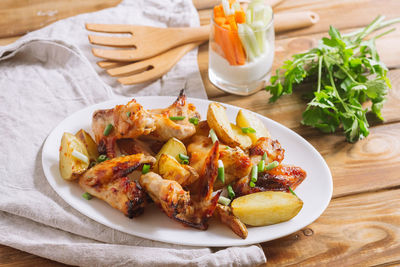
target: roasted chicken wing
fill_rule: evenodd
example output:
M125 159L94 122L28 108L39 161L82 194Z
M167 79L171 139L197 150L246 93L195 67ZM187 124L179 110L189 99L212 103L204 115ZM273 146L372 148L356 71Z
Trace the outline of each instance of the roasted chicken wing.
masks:
M207 220L213 215L220 193L212 197L213 186L218 174L219 145L217 141L207 156L204 167L198 179L193 186L190 192L184 190L178 182L171 180L166 180L156 173L150 172L141 176L139 181L141 186L146 190L155 203L157 203L166 214L169 217L186 225L199 229L204 230L208 228Z
M262 191L282 191L289 192L289 186L293 191L306 177L306 172L302 168L294 166L286 165L280 165L275 168L271 170L259 173L258 178L253 188L249 184L250 180L249 176L244 177L239 180L235 184L233 188L237 196L241 196Z
M233 232L243 239L246 239L248 235L248 231L246 225L239 220L236 216L234 216L230 207L225 205L217 204L214 215L224 224L228 226Z
M150 156L146 156L142 154L136 154L123 157L120 157L105 161L96 165L85 172L79 179L79 185L87 192L96 197L105 201L113 207L121 211L130 218L140 215L143 211L146 200L146 195L139 184L135 181L132 181L126 176L136 169L140 168L144 163L151 164L155 163L155 158Z

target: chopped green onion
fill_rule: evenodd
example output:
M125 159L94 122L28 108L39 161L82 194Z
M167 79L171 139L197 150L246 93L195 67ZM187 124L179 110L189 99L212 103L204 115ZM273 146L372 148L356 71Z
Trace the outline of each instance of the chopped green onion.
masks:
M273 169L279 165L279 162L275 161L272 162L267 165L266 164L265 170L266 170L268 171Z
M80 152L74 149L71 154L71 155L77 159L78 159L83 162L88 164L89 162L89 160L87 156Z
M142 174L145 174L149 172L150 170L150 165L148 164L144 164L142 168Z
M224 166L222 160L218 160L218 179L223 183L225 183L225 175Z
M113 129L113 125L112 124L108 124L104 130L103 134L104 136L108 136L112 130Z
M263 159L265 161L267 157L267 153L265 151L262 157L262 161Z
M262 160L258 163L258 172L263 172L265 168L265 162L266 161Z
M179 159L184 160L189 160L189 156L188 156L184 154L179 153L181 154L177 155L179 156Z
M178 121L183 120L187 117L184 116L170 116L169 119L174 121Z
M108 160L107 156L103 154L104 155L100 155L97 160L99 163L104 161Z
M189 164L189 160L185 160L187 159L183 160L182 161L181 163L185 165L188 165Z
M256 133L256 132L253 128L249 127L242 127L241 129L243 133L247 134L248 133Z
M83 194L82 193L82 197L86 199L87 200L93 199L91 198L93 197L90 193L86 192Z
M255 183L253 183L252 181L249 183L250 187L255 187Z
M229 146L225 146L225 150L229 150L230 147Z
M89 165L89 168L92 168L93 167L97 164L96 161L92 161Z
M297 196L293 190L292 190L290 186L289 185L289 190L293 195Z
M257 181L258 177L258 166L256 165L254 166L253 167L251 173L251 182L255 183Z
M235 193L231 185L229 185L227 186L228 196L231 198L229 199L233 199L235 197Z
M218 139L218 138L214 130L212 129L210 129L209 136L210 134L210 138L211 138L213 143L215 143Z
M229 205L231 201L230 199L223 196L220 196L218 200L218 203L223 205L227 206Z
M131 116L131 112L129 111L127 112L126 113L127 117L129 118Z
M199 119L200 118L194 117L193 117L189 119L189 122L195 125L198 125Z

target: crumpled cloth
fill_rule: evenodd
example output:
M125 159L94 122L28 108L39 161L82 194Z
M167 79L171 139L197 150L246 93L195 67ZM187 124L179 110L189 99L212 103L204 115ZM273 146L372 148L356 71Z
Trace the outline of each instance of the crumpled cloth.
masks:
M102 225L83 215L71 207L55 193L48 183L43 172L41 159L42 147L47 136L55 126L72 113L83 108L103 101L122 96L157 95L176 95L186 82L187 96L206 98L197 65L197 49L190 52L163 78L151 83L134 86L122 86L96 66L97 59L91 54L87 38L88 33L84 28L84 22L99 23L142 24L163 27L198 26L198 15L190 0L132 0L123 2L116 7L97 12L80 15L56 22L42 29L28 34L11 45L0 48L0 120L2 124L0 131L1 140L0 167L0 243L43 257L67 264L85 266L252 266L267 262L262 249L259 245L215 249L183 246L158 242L126 234Z

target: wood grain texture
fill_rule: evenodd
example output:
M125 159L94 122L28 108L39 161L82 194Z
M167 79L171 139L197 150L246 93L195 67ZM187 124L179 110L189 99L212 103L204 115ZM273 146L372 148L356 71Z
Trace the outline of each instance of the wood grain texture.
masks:
M372 266L383 264L396 265L400 264L400 201L400 189L352 196L332 200L329 207L320 218L306 228L284 238L261 244L268 259L267 266ZM382 180L383 176L378 176L376 180Z
M106 8L115 6L122 1L120 0L87 0L83 1L79 0L60 1L44 0L2 0L0 10L0 37L9 37L21 35L33 30L43 27L51 23L61 19L82 13L92 12Z

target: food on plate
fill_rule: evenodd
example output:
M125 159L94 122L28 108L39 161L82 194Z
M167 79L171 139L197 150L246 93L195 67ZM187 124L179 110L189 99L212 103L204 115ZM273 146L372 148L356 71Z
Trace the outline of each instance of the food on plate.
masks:
M252 142L250 137L242 132L243 131L236 129L238 128L233 129L231 123L228 118L226 112L226 108L220 104L215 102L211 102L208 108L207 115L207 121L210 128L214 130L219 139L225 144L229 146L234 147L238 146L243 149L246 149L251 146Z
M59 157L59 168L62 179L63 178L66 180L73 180L78 178L80 174L84 173L88 169L89 165L89 156L87 150L85 146L77 137L70 133L65 132L62 137L61 142Z
M178 162L175 158L168 154L162 154L158 161L158 173L165 179L169 180L173 180L177 182L183 186L189 185L196 181L200 177L194 168L186 164L182 164Z
M91 136L85 130L81 129L75 135L85 146L89 157L90 163L95 162L96 162L97 159L99 155L97 145Z
M158 166L158 160L160 159L161 155L165 154L169 155L178 160L180 154L185 155L187 155L187 151L185 146L181 141L174 137L172 137L164 144L155 157L157 161L155 165L155 170L157 170Z
M233 232L243 239L246 239L248 235L248 231L246 225L237 217L232 213L232 211L231 207L225 205L217 204L214 215L224 224L231 228Z
M257 142L261 137L270 137L270 133L260 119L254 114L249 111L241 109L238 113L236 119L236 125L243 129L247 129L247 134L252 140L253 144Z
M245 224L253 226L259 226L275 224L289 220L298 214L303 205L303 201L295 195L291 193L268 191L266 192L259 192L239 197L233 200L231 205L233 214L241 220Z
M290 193L306 178L306 172L299 167L283 164L284 150L278 141L272 139L264 125L259 121L255 121L242 110L237 123L247 123L250 119L250 124L235 125L229 121L224 107L220 104L213 102L208 105L207 120L202 121L195 107L187 101L182 91L176 101L166 109L147 110L133 99L125 105L118 105L113 108L95 111L92 120L92 130L95 140L82 128L75 136L65 132L61 140L60 155L60 172L63 178L68 180L79 179L78 184L85 192L82 196L89 201L93 196L101 199L130 218L140 216L152 201L170 218L186 226L204 230L208 228L209 220L213 215L240 237L245 239L248 234L246 225L257 226L275 223L290 219L298 213L302 206L301 200ZM252 138L243 128L252 128L255 132ZM253 142L254 135L258 139Z
M141 176L139 182L150 196L154 202L160 206L167 216L179 222L192 227L204 230L208 228L207 221L212 215L216 206L220 193L212 197L213 185L217 177L218 171L219 145L217 141L213 146L206 158L205 164L199 178L189 191L185 191L179 183L175 181L164 179L156 173L150 172Z
M119 210L130 218L138 216L143 212L146 201L146 195L142 188L138 185L137 181L132 181L127 176L135 170L142 168L144 164L152 164L155 162L155 158L150 156L146 156L142 154L134 154L104 161L91 168L79 177L79 184L85 191L94 196L105 201L113 207Z

